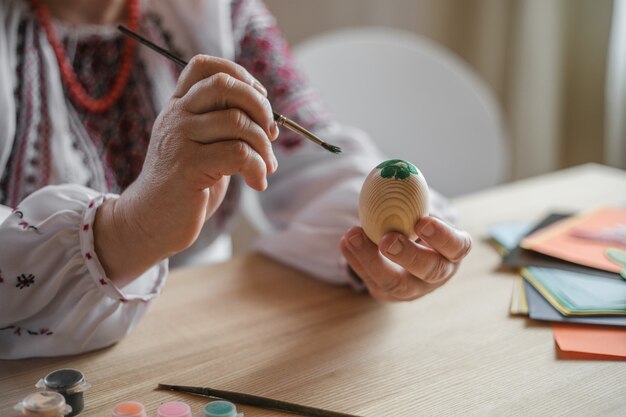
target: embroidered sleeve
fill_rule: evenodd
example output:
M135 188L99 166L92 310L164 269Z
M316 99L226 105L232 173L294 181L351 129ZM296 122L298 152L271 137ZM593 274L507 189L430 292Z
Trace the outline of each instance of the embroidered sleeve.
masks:
M132 329L145 312L150 301L159 293L167 272L167 261L155 266L124 288L118 288L107 278L94 250L93 223L96 211L105 199L117 196L99 194L92 190L78 185L47 186L30 195L8 214L5 208L5 218L0 225L0 335L0 359L14 359L28 357L74 354L107 346L119 340Z
M268 178L269 188L258 197L269 219L277 229L275 233L261 238L256 247L261 252L331 283L347 283L362 289L362 284L352 278L339 249L339 240L351 226L359 225L358 214L358 197L363 180L372 168L386 158L373 144L366 134L357 129L341 125L333 120L318 97L297 69L286 42L277 26L275 19L260 0L233 0L232 5L232 23L235 41L236 60L255 76L268 90L270 101L276 111L294 120L333 144L341 146L343 154L334 155L283 128L273 147L280 165L278 171ZM432 198L433 204L445 206L439 196Z
M232 20L235 45L236 61L244 67L268 89L268 97L275 110L297 122L309 130L316 131L324 129L332 120L321 101L313 89L309 87L304 78L297 69L286 41L276 24L275 20L261 0L238 0L233 2L232 11L233 15ZM280 152L294 152L300 149L304 143L302 137L284 129L274 147Z

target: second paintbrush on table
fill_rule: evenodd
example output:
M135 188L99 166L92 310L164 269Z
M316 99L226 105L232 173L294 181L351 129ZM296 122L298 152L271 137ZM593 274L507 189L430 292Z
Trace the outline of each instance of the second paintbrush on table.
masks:
M276 123L285 127L292 131L301 135L311 141L321 146L325 149L336 154L341 153L341 148L327 143L297 123L280 114L273 112L273 116ZM171 60L182 67L186 66L187 62L171 53L167 50L157 45L140 35L120 24L117 28L126 35L131 37L139 42Z

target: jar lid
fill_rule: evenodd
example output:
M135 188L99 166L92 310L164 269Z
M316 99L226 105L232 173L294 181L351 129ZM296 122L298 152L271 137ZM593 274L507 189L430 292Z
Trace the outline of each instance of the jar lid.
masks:
M71 411L71 407L66 404L65 399L61 394L51 391L43 391L41 392L33 393L24 398L15 408L20 411L24 412L51 413L55 413L56 415L63 416Z
M113 410L112 417L146 417L146 413L144 405L142 403L135 401L126 401L117 405Z
M191 409L189 405L183 402L177 401L172 401L160 405L157 411L157 417L192 417Z
M206 404L203 409L204 413L204 417L237 417L238 415L237 410L235 404L228 401L220 400L216 400L218 401L213 401Z
M76 393L85 391L92 386L86 381L82 372L75 369L60 369L50 373L36 384L36 387L43 388L54 391L68 393Z

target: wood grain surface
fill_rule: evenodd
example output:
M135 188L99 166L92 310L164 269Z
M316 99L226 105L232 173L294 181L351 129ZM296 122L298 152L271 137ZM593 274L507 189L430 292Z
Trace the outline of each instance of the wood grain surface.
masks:
M33 390L37 380L56 368L71 367L82 370L93 386L85 395L85 416L108 416L116 403L125 400L143 401L152 417L160 403L177 398L189 402L197 414L206 399L154 391L157 383L204 386L253 394L366 416L626 416L626 362L598 361L566 361L556 359L550 325L507 315L514 273L498 270L499 256L485 241L487 226L501 220L536 220L552 210L577 210L601 205L626 203L626 172L595 165L588 165L504 186L456 200L461 226L472 232L476 245L455 278L444 287L416 301L385 305L348 289L329 286L253 253L219 265L175 271L170 277L164 291L139 326L125 339L111 348L73 357L0 361L0 416L10 416L12 405ZM280 416L285 414L241 406L246 416Z
M417 238L414 228L418 220L428 214L429 204L429 195L428 186L423 175L411 165L416 174L410 172L407 167L405 171L406 178L383 177L380 165L371 171L364 181L359 198L359 217L363 228L369 239L378 245L383 236L389 232L400 232L413 241ZM409 165L406 161L397 160L400 168Z

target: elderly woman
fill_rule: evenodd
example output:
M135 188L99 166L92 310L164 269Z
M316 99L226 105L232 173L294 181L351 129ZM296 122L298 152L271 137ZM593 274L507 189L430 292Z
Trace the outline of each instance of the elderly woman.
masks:
M367 173L384 158L361 131L336 124L295 69L287 47L272 17L260 0L31 0L4 0L0 5L0 154L0 310L0 359L73 354L113 344L129 332L164 286L169 265L214 258L227 244L228 227L244 183L261 193L261 203L277 232L261 238L257 250L330 283L351 285L383 300L413 300L442 285L452 276L470 247L470 236L439 219L449 219L442 199L434 195L431 212L438 217L423 218L415 226L419 241L411 241L397 233L388 233L376 247L358 226L357 205L360 186ZM345 149L341 156L332 155L289 132L279 132L273 120L271 102L274 109ZM121 22L191 61L182 72L162 57L124 37L115 28Z

